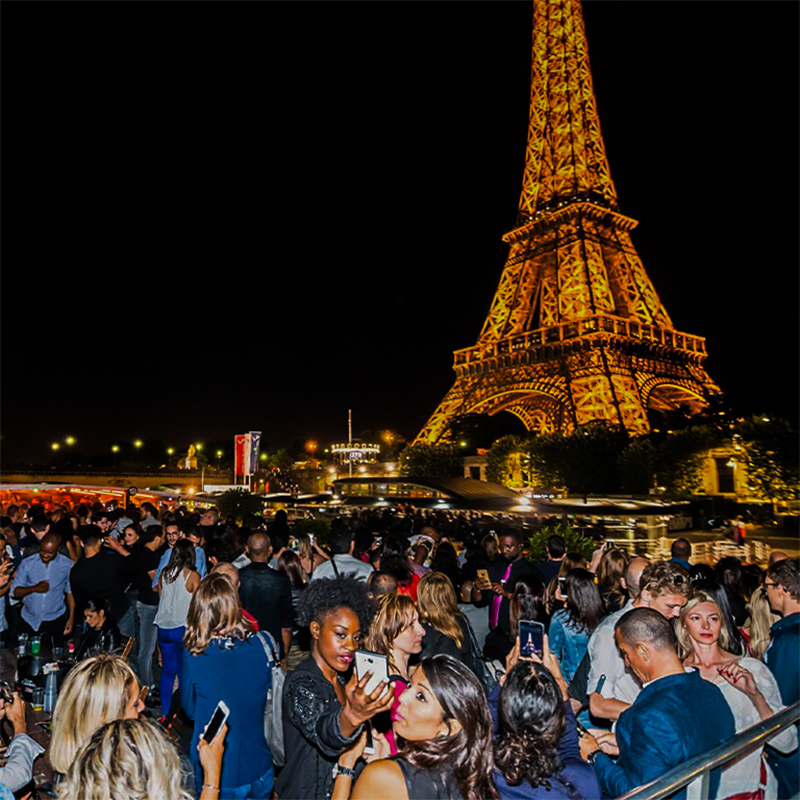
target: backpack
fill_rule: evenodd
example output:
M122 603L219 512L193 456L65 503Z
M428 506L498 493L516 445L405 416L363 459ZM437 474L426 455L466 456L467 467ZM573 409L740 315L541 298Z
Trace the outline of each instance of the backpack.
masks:
M271 672L271 687L268 691L266 704L264 712L264 732L267 743L272 753L274 766L283 766L285 762L285 748L283 718L283 698L286 675L280 665L278 656L279 650L272 635L268 631L262 630L256 634L264 649L267 657L268 668Z

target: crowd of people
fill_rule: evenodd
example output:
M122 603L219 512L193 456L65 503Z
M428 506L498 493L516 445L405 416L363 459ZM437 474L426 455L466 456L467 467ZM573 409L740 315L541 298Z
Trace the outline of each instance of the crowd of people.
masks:
M54 774L53 797L95 800L134 798L401 800L568 799L616 797L650 781L797 701L800 675L800 582L798 559L773 550L766 569L728 557L713 565L692 562L691 543L677 538L669 561L654 561L602 543L588 559L555 534L547 539L547 559L535 564L526 555L520 530L507 525L485 532L463 523L444 531L422 514L391 521L376 512L333 520L324 546L313 535L294 530L280 511L269 526L259 517L221 521L216 508L165 510L146 503L110 511L99 504L73 509L8 506L0 520L0 628L5 649L32 635L56 649L71 641L76 646L53 713L48 759ZM710 774L711 797L754 800L794 797L798 790L798 733L795 725ZM25 789L43 749L26 734L24 699L14 692L0 697L0 712L14 731L0 775L0 799ZM361 649L385 661L387 672L376 684L354 664ZM543 632L533 653L519 645L521 625ZM220 708L225 718L215 735L204 734ZM695 782L675 796L696 797Z

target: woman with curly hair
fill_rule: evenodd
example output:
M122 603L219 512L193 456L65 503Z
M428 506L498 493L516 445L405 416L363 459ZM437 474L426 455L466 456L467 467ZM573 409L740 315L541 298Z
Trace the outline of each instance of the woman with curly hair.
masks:
M312 639L311 657L303 662L288 677L284 688L283 717L287 762L276 781L275 794L280 798L329 798L337 774L342 767L338 763L338 757L358 739L367 720L391 707L395 697L388 683L382 681L370 695L365 692L369 674L357 682L355 672L347 682L344 675L350 670L356 651L369 629L372 609L364 582L352 577L319 578L311 582L299 601L298 624L309 627Z
M494 745L495 779L501 800L576 800L580 798L600 798L602 793L592 767L581 759L576 722L567 696L567 686L557 660L551 653L545 638L544 661L520 660L517 645L507 660L508 672L501 678L502 686L495 687L489 699L497 729Z
M433 798L452 800L497 800L498 794L492 779L492 759L491 750L492 722L482 686L469 668L450 656L439 655L423 659L413 676L411 684L401 698L395 732L402 739L403 745L397 757L375 761L367 765L354 787L350 800L429 800Z

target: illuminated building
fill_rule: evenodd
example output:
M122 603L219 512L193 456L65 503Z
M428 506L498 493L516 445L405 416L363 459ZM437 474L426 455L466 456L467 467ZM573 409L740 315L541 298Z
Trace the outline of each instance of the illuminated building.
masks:
M593 88L580 0L536 0L534 7L530 117L525 167L517 227L502 237L509 246L508 258L477 345L454 352L455 383L414 441L436 443L455 414L512 412L533 432L567 431L595 420L623 426L633 435L649 432L648 410L665 412L682 407L697 414L719 390L704 368L705 339L676 331L629 238L637 221L620 213L601 134Z
M332 444L330 449L335 463L342 465L353 464L358 465L377 462L380 450L380 446L376 444L352 442L340 444Z

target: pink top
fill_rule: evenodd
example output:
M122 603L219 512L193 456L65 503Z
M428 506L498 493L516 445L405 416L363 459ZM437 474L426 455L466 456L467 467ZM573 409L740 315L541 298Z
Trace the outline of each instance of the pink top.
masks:
M390 718L393 725L396 720L400 697L410 684L397 676L393 676L395 699L390 712ZM397 754L398 750L395 739L394 731L392 727L384 734L389 743L391 756Z

